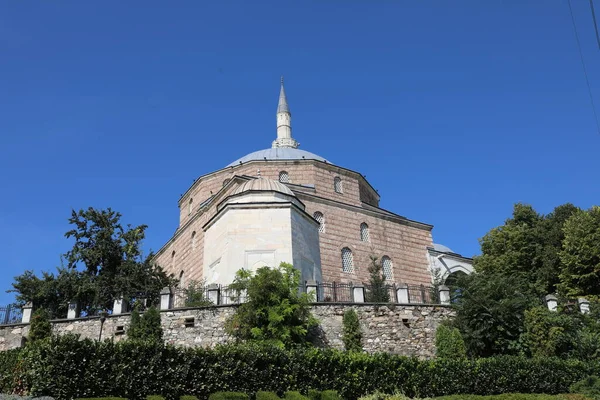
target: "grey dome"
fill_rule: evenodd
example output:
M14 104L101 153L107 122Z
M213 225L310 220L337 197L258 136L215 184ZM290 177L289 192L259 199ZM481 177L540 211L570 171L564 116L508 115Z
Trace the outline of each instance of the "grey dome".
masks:
M434 250L439 251L437 252L451 253L455 253L449 247L439 244L434 243L433 246Z
M238 165L241 163L245 163L250 161L261 160L296 160L305 159L310 160L327 161L323 158L313 153L295 148L285 147L279 147L275 148L269 148L251 153L229 164L227 167Z
M273 191L282 193L287 195L294 196L293 192L285 185L277 181L265 178L256 178L248 181L241 185L234 191L234 195L250 191Z

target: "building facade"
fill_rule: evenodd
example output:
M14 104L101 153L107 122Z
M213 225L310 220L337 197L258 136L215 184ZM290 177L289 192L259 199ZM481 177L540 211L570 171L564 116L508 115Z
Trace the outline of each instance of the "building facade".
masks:
M282 80L276 117L277 135L270 148L253 152L216 171L200 176L179 200L180 215L178 228L171 239L156 253L155 262L180 279L182 285L193 280L209 283L229 284L239 268L254 270L262 266L276 267L282 261L291 263L302 272L302 279L330 282L367 282L369 278L368 268L374 255L382 264L384 273L389 282L430 285L432 280L432 257L429 249L433 249L432 225L412 220L379 207L380 196L361 173L331 163L314 153L298 149L299 143L292 137L292 119Z

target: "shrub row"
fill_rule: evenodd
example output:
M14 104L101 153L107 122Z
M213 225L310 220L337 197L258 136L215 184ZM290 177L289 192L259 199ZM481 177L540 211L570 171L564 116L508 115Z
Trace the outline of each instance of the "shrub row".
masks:
M546 358L542 359L528 359L508 356L474 360L439 359L426 361L386 354L373 354L313 349L284 350L280 348L251 345L218 347L214 349L182 348L159 344L126 341L117 343L80 340L72 336L63 336L26 346L20 354L21 363L14 363L17 375L26 371L22 384L35 396L48 395L60 400L88 397L118 396L134 400L142 400L149 394L159 394L174 400L183 395L194 395L201 399L207 399L209 394L223 391L242 392L252 396L259 391L272 391L281 396L287 391L298 391L307 395L310 389L323 390L334 389L345 399L356 399L364 395L378 391L386 393L401 392L410 397L430 397L455 394L544 393L550 394L567 393L571 384L589 375L598 375L600 364ZM0 381L7 385L3 390L10 393L15 380L6 366L2 366Z

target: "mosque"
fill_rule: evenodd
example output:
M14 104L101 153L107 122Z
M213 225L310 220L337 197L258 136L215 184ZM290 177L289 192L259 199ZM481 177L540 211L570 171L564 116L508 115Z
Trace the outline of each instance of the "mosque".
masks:
M455 253L447 247L432 243L432 225L410 219L379 207L380 196L361 173L329 162L326 158L298 148L299 144L292 135L292 116L282 80L276 116L277 136L270 148L253 152L238 159L223 168L199 177L179 199L180 216L177 231L157 253L154 260L168 272L180 278L181 285L194 281L227 285L233 281L236 271L242 268L252 270L265 266L274 267L285 261L301 271L302 281L353 283L369 281L368 269L373 255L380 261L386 279L391 283L398 283L431 285L434 275L444 280L459 273L472 273L472 260Z

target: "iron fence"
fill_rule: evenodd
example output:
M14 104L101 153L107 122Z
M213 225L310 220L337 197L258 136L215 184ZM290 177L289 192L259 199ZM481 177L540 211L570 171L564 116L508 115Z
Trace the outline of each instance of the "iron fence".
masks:
M22 309L12 305L7 305L9 306L0 307L0 325L6 325L18 323L22 321Z
M438 291L433 287L421 285L407 285L408 297L410 304L436 304L440 303Z
M214 305L239 304L245 302L247 297L245 291L240 292L224 285L198 285L185 288L179 288L172 290L172 308L196 307Z
M317 284L317 302L354 302L353 293L353 285L349 283L323 282Z

